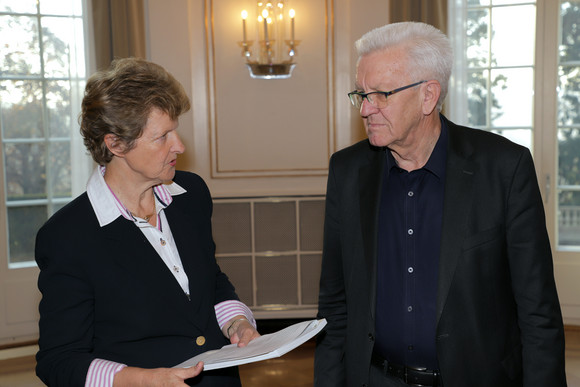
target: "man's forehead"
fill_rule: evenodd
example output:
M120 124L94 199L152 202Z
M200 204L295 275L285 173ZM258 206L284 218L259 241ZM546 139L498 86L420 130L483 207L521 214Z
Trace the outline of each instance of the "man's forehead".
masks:
M384 87L399 84L398 80L406 78L408 72L403 58L391 52L382 51L365 55L360 57L357 66L355 77L355 84L357 88L364 86L370 88L377 90L383 89Z

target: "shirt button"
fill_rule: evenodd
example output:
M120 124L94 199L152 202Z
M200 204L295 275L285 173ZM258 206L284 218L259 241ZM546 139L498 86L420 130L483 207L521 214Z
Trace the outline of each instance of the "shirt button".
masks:
M412 306L408 306L408 312L410 312L414 309L413 308Z
M409 267L408 270L409 273L413 273L414 270L413 267Z
M409 197L413 197L414 196L414 192L413 191L409 191L408 194Z
M408 229L408 233L409 235L413 235L414 232L413 229Z

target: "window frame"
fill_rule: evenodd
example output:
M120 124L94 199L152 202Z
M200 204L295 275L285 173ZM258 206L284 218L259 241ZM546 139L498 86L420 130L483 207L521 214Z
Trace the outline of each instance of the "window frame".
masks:
M558 46L561 38L560 23L560 0L556 7L551 0L536 0L536 21L534 67L534 89L532 135L532 149L538 181L544 204L546 216L546 224L552 247L555 274L565 324L580 325L580 301L577 296L579 288L577 280L580 276L580 246L558 246L558 192L559 188L558 183L558 125L557 121L558 101L557 89L558 85ZM465 59L457 53L463 53L465 45L465 34L463 30L463 22L466 16L463 4L467 0L449 0L448 4L449 20L449 32L455 53L454 66L446 107L446 113L451 120L459 124L467 124L466 71L460 70L466 68Z
M9 270L37 266L32 255L24 262L15 262L11 261L10 240L10 229L8 213L10 208L23 208L41 206L47 207L47 219L59 208L83 192L92 167L92 163L85 150L78 128L77 118L80 113L80 107L84 85L91 68L92 55L88 55L91 45L88 38L90 29L89 4L86 0L80 0L83 14L77 15L72 10L70 14L64 15L41 13L40 3L36 3L36 13L0 11L1 16L28 17L35 21L38 28L38 39L40 43L44 41L42 21L44 17L72 19L73 24L82 20L82 31L84 43L80 46L71 47L68 53L70 66L69 77L49 77L45 72L45 57L44 44L40 44L38 53L40 65L39 73L31 75L0 75L0 81L28 81L37 82L42 90L41 106L42 110L42 123L43 135L29 138L5 138L3 129L0 138L0 168L1 184L0 191L0 202L3 207L3 217L0 217L0 230L5 238L4 248L0 252L0 263L7 265ZM4 153L6 144L23 144L40 145L44 148L46 183L45 197L32 199L9 199L7 189L6 166ZM70 137L59 137L50 135L47 101L47 84L60 81L68 82L70 86L69 95L71 126ZM55 196L52 187L52 169L49 165L50 146L58 143L62 144L70 150L70 167L71 189L70 196Z
M7 199L4 154L4 143L0 149L0 205L4 206L0 213L0 281L0 310L4 311L0 315L0 346L7 345L21 345L28 342L34 343L38 338L38 305L41 296L37 287L37 280L39 271L32 255L30 262L9 265ZM92 7L91 0L79 0L82 4L85 66L84 77L76 79L83 84L71 85L71 103L72 131L70 139L71 148L71 197L54 199L53 204L59 207L85 191L86 183L94 166L85 149L78 127L77 119L83 94L84 83L87 76L93 72L96 67L93 42ZM51 215L52 209L46 216ZM31 350L35 352L33 345Z

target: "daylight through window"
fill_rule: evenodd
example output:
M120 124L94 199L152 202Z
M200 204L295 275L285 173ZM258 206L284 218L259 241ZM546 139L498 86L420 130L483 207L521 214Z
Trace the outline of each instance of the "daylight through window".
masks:
M37 230L52 214L84 189L90 164L79 137L77 119L86 75L83 12L83 0L1 0L0 5L0 34L2 41L0 49L0 124L2 145L4 205L7 216L8 247L6 245L9 267L16 268L34 264L34 241Z

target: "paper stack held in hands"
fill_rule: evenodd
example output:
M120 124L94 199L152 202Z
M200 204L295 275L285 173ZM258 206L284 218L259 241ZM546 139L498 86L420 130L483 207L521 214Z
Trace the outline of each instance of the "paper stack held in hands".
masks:
M253 340L245 347L237 347L237 344L233 344L227 345L218 350L207 351L173 367L175 368L188 368L194 366L200 361L204 361L204 370L211 370L245 364L273 358L281 356L301 345L320 332L326 324L326 319L301 322L290 326L275 333L263 335Z

